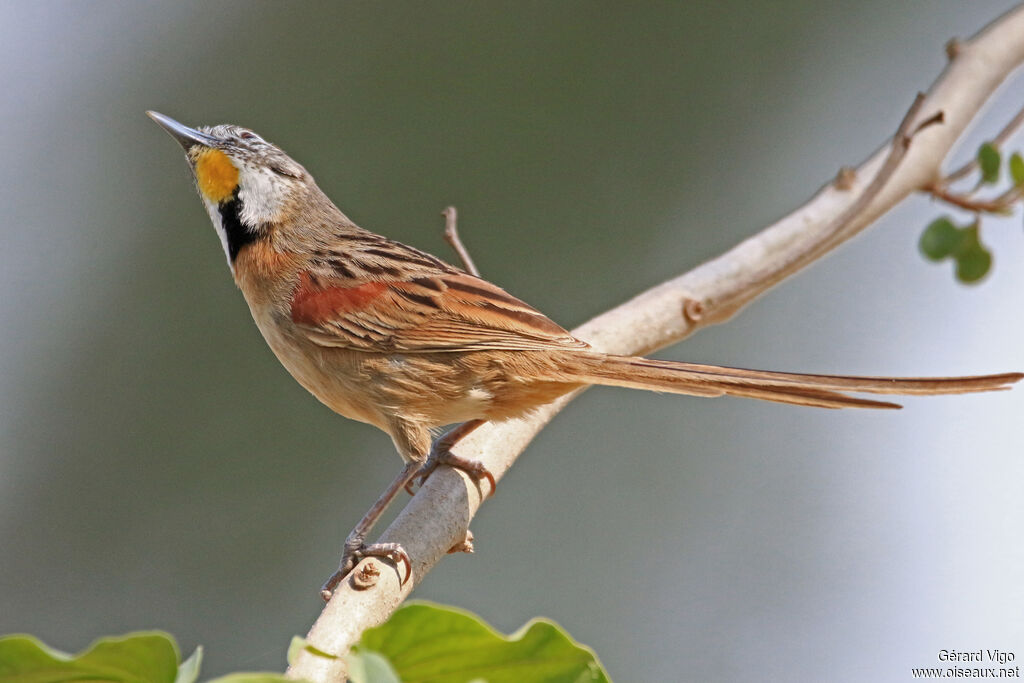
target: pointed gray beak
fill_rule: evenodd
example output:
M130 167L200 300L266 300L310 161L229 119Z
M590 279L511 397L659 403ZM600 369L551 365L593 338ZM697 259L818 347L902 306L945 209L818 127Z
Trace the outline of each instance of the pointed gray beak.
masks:
M195 129L186 126L169 117L154 111L147 111L146 114L164 129L170 135L187 151L194 145L199 144L214 148L219 141L215 138Z

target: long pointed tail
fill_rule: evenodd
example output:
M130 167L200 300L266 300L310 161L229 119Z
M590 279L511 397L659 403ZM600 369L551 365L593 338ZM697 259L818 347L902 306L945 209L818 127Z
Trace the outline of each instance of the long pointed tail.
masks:
M590 384L608 385L701 396L731 395L801 405L829 408L859 407L866 408L899 409L899 404L850 396L846 392L857 392L873 394L932 395L954 394L1004 390L1024 377L1024 372L977 376L929 378L861 377L786 373L744 369L633 357L605 355L594 353L581 364L580 380Z

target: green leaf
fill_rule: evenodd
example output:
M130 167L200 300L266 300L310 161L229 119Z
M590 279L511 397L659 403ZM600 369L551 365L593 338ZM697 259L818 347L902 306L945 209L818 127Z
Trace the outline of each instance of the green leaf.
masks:
M981 182L987 184L993 184L998 181L1001 158L999 150L989 142L985 142L979 147L977 157L982 176Z
M198 679L203 650L199 648L179 666L180 653L174 639L167 634L159 632L141 632L119 637L101 638L80 655L73 656L54 650L32 636L17 635L0 638L0 683L61 683L73 681L95 683L192 683ZM216 679L216 683L297 683L278 673L235 673Z
M198 679L202 658L202 646L196 648L192 655L178 667L175 683L195 683Z
M229 674L209 681L208 683L296 683L296 681L287 678L283 675L275 672L243 672Z
M176 643L169 635L157 632L145 632L101 639L95 642L89 649L74 657L49 648L36 638L23 635L10 636L0 639L0 683L55 683L74 680L107 681L118 683L174 683L178 672L179 652Z
M965 284L974 284L986 276L991 268L992 260L992 255L985 247L978 245L977 247L959 255L957 259L956 276L959 281Z
M966 284L971 284L979 281L987 274L991 267L992 255L980 240L980 224L976 222L961 231L963 236L953 255L956 261L956 276L959 281Z
M934 261L939 261L953 254L957 249L963 240L963 231L955 226L948 217L943 216L930 223L921 236L919 242L919 248L925 257Z
M338 659L338 656L324 651L307 642L306 639L299 636L293 636L287 652L287 661L290 665L294 664L300 652L305 651L317 656L329 659Z
M954 257L973 251L981 247L980 236L980 223L976 220L975 222L965 227L961 231L961 239L954 252Z
M348 677L352 683L403 683L386 658L378 653L370 651L355 650L348 656Z
M1014 185L1018 187L1024 186L1024 159L1019 152L1014 152L1011 156L1009 162L1009 169Z
M421 602L408 604L397 611L386 624L365 631L357 651L362 655L374 651L386 659L403 682L460 683L477 679L493 683L560 683L609 682L608 677L592 650L575 642L556 624L548 620L534 619L509 637L501 634L468 612Z

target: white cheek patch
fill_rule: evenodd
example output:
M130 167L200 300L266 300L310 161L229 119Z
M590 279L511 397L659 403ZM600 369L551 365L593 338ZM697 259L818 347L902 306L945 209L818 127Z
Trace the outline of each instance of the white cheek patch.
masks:
M285 192L286 188L279 178L269 169L249 166L242 169L239 196L242 204L241 221L248 226L260 226L277 220L286 196Z

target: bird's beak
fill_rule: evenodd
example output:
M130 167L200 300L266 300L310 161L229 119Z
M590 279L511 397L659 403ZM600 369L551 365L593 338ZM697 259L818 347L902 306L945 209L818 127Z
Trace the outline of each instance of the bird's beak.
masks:
M219 140L200 131L186 126L169 117L154 111L146 111L147 115L157 123L187 151L194 145L199 144L209 147L215 147Z

